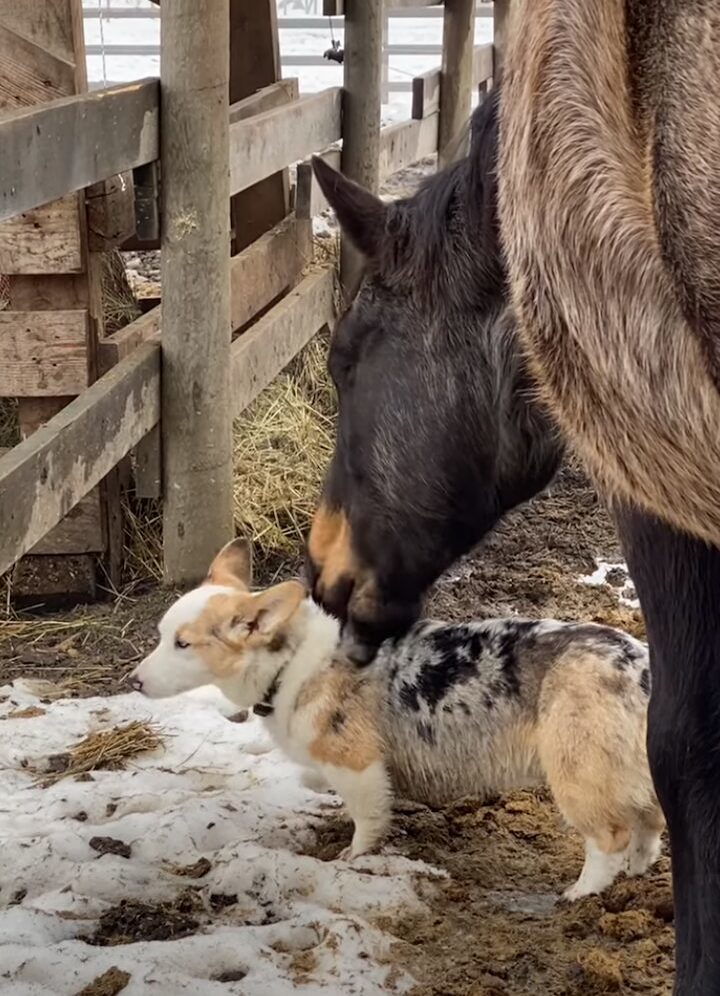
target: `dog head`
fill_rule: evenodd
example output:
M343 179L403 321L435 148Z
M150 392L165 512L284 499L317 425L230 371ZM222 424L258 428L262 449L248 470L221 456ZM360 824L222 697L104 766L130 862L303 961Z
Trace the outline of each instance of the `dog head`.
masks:
M246 541L238 539L227 544L214 559L204 583L180 597L166 612L159 624L159 642L153 651L143 660L129 677L130 686L151 698L169 697L207 684L246 684L247 704L254 704L253 696L262 678L263 664L282 649L289 626L306 593L301 582L287 581L257 593L250 592L252 569L251 547Z

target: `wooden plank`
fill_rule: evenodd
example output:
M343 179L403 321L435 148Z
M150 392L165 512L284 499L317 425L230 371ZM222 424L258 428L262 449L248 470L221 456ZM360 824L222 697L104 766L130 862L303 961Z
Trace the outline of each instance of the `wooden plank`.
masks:
M60 60L75 62L75 52L72 21L67 17L67 0L43 0L43 2L26 2L20 3L16 0L0 0L0 23L10 31L53 54Z
M440 92L442 75L440 69L436 68L412 79L412 101L411 118L418 120L437 112L440 105Z
M411 120L390 126L382 130L379 161L381 178L385 178L428 156L432 155L437 151L439 127L439 115L435 114L420 120Z
M72 195L13 217L0 225L0 272L6 275L79 273L84 271L79 222L79 208L77 195Z
M8 30L0 22L0 64L3 68L0 77L0 106L4 108L25 107L29 104L53 100L64 96L74 88L75 63L60 59L20 36Z
M134 204L135 208L135 233L138 243L156 243L153 247L160 248L159 240L160 236L159 181L159 162L152 162L136 168L133 172ZM131 239L125 241L125 247L129 248Z
M330 145L341 138L341 88L330 88L243 121L237 121L230 126L230 190L234 194L244 190L288 165L308 157L317 149Z
M379 182L379 161L382 96L383 36L384 8L383 0L345 0L344 49L344 91L342 133L342 169L344 174L367 189L377 193ZM363 257L344 234L341 238L340 266L341 280L346 296L356 286L364 265Z
M0 575L31 549L88 493L102 480L157 422L160 416L160 351L158 345L144 344L84 392L41 428L0 459Z
M475 0L446 0L443 21L442 80L440 94L440 127L438 141L438 168L443 168L453 160L457 147L457 140L469 117L471 112L474 53Z
M162 497L162 436L159 423L140 441L134 452L134 471L135 493L138 498L145 499L156 499Z
M8 218L158 158L159 148L159 89L157 80L148 80L61 99L37 107L23 108L0 116L0 221Z
M335 316L335 270L329 269L307 276L278 304L232 344L232 397L233 411L236 415L244 410L321 328L332 323Z
M509 21L510 5L510 0L495 0L493 11L493 49L494 57L493 80L494 86L499 84L502 73L502 64L506 46Z
M116 175L87 189L85 194L87 214L88 244L90 251L106 252L123 244L135 232L135 200L132 173Z
M474 47L473 60L473 84L477 85L493 78L494 71L494 51L492 43Z
M32 556L92 554L102 553L105 549L105 535L103 527L103 519L101 497L98 489L95 489L70 510L63 520L29 551Z
M344 16L345 10L345 0L323 0L323 16Z
M22 312L3 310L0 314L0 364L2 392L7 396L24 397L66 396L80 393L88 385L88 348L89 318L87 310Z
M289 218L231 260L230 269L231 303L231 324L233 329L239 328L264 309L293 284L309 257L311 248L307 228ZM105 337L99 344L101 370L105 372L145 341L160 341L161 307L153 309L112 335Z
M230 124L237 122L286 104L299 98L299 82L297 77L279 80L269 85L261 87L254 94L230 104Z
M217 550L233 536L233 458L230 369L229 138L229 0L198 5L197 0L175 0L164 6L161 21L162 132L161 137L161 208L163 324L162 433L163 476L171 485L164 489L163 516L164 575L167 583L184 585L200 582ZM255 119L233 125L240 129L251 126Z
M281 75L280 55L276 0L230 0L230 64L229 97L231 104L249 98L262 88L277 83ZM283 219L289 213L290 197L289 173L285 167L231 198L230 207L233 255L249 245ZM266 111L291 100L290 93L276 90ZM246 119L256 113L246 108L242 118L231 113L231 122Z

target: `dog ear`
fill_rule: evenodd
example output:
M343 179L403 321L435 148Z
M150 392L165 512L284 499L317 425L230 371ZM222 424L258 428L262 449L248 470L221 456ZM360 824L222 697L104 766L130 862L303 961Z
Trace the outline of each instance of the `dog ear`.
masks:
M270 637L279 632L288 622L308 593L300 581L287 581L274 586L244 603L242 611L233 620L233 627L244 627Z
M241 538L237 538L224 546L212 562L206 579L207 583L237 587L248 590L252 582L252 546L248 540Z

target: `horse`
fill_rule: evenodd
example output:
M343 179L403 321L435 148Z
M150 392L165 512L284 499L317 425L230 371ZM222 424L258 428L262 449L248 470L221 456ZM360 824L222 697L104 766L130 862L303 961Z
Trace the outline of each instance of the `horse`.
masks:
M494 91L472 117L470 154L427 180L413 196L387 204L315 158L315 175L342 228L365 257L364 278L356 296L334 330L327 361L339 402L336 444L308 541L308 572L315 597L343 622L343 649L356 662L368 661L384 638L404 633L419 615L423 595L440 572L492 530L504 514L548 486L560 464L563 448L553 422L536 399L519 347L513 313L507 306L507 282L499 244L497 208L498 94Z
M513 0L502 88L499 212L513 308L539 395L614 507L621 540L646 620L653 680L647 746L655 785L668 822L672 858L676 935L675 996L706 996L720 992L720 739L720 623L716 606L720 587L720 237L720 8L715 0Z

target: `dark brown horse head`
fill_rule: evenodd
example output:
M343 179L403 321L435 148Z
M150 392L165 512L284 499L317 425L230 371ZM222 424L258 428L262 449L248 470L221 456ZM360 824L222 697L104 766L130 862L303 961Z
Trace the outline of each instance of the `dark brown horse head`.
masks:
M561 449L543 412L534 403L518 351L513 318L506 305L506 287L498 240L494 168L497 147L495 98L474 115L470 156L429 179L413 197L387 204L317 160L316 176L344 231L365 256L365 276L354 301L335 327L329 354L329 370L337 391L339 407L336 445L308 542L308 570L315 599L343 621L346 650L356 660L369 660L381 639L403 633L419 615L423 594L444 569L479 541L509 509L542 489L557 469Z

